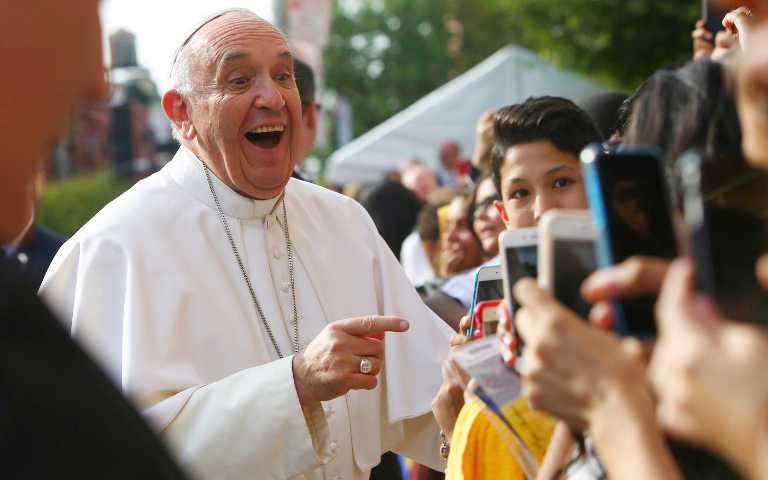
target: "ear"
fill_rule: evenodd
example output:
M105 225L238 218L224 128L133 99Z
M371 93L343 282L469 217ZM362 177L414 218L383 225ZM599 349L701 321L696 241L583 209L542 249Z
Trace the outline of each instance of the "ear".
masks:
M493 206L494 205L497 210L503 221L507 229L510 229L510 225L509 218L502 202L502 201L498 200L494 200Z
M316 102L311 102L306 108L302 115L302 121L306 129L314 133L317 127L317 106Z
M174 126L174 129L180 134L183 139L190 140L196 136L196 132L190 118L187 106L182 96L175 90L169 90L162 96L162 107L166 115Z

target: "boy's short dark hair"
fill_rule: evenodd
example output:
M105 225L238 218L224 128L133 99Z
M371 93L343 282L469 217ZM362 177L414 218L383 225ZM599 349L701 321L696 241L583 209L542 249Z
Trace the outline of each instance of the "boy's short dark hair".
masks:
M491 169L496 190L501 194L501 167L508 149L519 144L543 140L549 141L559 150L573 154L578 157L582 149L590 143L602 141L601 135L587 113L569 100L559 97L544 96L529 98L522 103L504 107L498 110L494 116L494 145L491 152Z

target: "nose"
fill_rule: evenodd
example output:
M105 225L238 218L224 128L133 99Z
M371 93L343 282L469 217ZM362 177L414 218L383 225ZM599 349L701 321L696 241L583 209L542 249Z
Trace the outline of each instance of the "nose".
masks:
M557 203L554 195L548 192L545 192L537 194L534 204L534 217L537 222L544 213L549 210L557 207Z
M255 83L255 96L253 104L254 108L265 108L270 110L279 111L285 106L285 99L269 77Z

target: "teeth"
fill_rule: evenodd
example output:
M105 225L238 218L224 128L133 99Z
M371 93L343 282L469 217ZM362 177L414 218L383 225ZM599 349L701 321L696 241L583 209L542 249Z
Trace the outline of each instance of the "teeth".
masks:
M254 133L258 134L263 133L280 132L284 132L284 125L267 125L265 126L260 126L255 129L250 131L249 133Z

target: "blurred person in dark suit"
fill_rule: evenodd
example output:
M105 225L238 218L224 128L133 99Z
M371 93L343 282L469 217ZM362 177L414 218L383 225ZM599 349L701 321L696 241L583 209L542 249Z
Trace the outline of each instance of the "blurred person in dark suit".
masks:
M6 256L15 257L35 291L38 289L48 267L55 254L66 239L61 235L38 223L36 217L36 199L44 181L44 175L42 171L37 177L38 181L28 186L28 190L25 200L18 208L25 213L28 219L11 241L2 245Z
M310 66L298 58L294 58L294 76L300 99L302 115L301 122L301 128L299 129L300 147L292 176L300 180L311 181L300 169L303 162L312 150L315 143L317 131L317 115L319 108L316 102L316 86L313 72Z
M34 280L30 281L18 258L27 249L50 248L46 241L26 247L19 233L28 230L30 216L25 204L46 149L59 132L73 102L102 99L106 92L101 59L101 37L96 0L74 0L67 2L43 0L32 6L19 2L7 2L0 17L0 59L7 68L0 78L0 143L3 149L3 174L0 178L0 454L3 478L183 478L182 474L140 417L35 296ZM14 255L6 255L5 246L14 250Z

